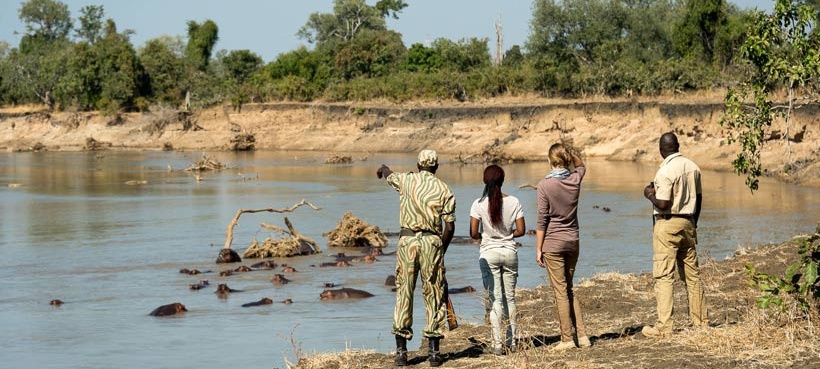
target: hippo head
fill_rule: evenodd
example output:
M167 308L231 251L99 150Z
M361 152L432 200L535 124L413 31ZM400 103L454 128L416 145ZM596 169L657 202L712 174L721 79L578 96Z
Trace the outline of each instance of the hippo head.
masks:
M229 249L221 249L216 260L216 263L228 263L241 262L241 258L236 251Z
M368 263L372 263L376 261L378 261L377 260L374 255L370 254L369 255L365 255L363 258L363 262Z
M186 307L181 303L174 303L173 306L176 312L178 313L182 312L186 312L188 311Z
M332 299L335 297L333 291L329 290L326 290L321 293L320 294L320 298L321 300Z

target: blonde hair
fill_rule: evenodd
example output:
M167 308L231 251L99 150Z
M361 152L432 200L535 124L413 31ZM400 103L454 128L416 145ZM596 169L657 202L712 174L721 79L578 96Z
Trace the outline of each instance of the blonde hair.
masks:
M550 163L553 167L567 168L568 169L572 160L572 156L565 146L560 143L555 143L550 147L548 152L548 156Z

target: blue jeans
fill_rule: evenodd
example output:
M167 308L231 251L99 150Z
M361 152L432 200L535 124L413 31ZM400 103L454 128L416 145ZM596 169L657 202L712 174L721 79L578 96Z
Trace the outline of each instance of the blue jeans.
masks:
M487 307L492 328L492 342L493 348L502 348L502 342L509 346L513 345L516 332L516 315L515 294L518 272L518 255L516 251L506 248L498 247L481 252L479 261L483 284L489 296ZM506 328L505 337L502 337L501 323L506 316L509 322Z

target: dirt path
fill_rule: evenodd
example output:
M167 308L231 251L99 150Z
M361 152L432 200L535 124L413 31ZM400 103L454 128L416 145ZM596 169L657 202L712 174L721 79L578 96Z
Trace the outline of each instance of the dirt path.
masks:
M95 143L97 148L140 150L225 150L232 147L232 141L243 135L252 137L256 150L312 150L348 153L387 152L414 152L422 148L432 148L453 160L483 160L488 157L516 160L544 160L549 145L562 139L570 140L582 149L585 155L620 160L658 162L657 137L670 130L678 133L684 154L693 158L705 169L729 170L738 148L727 143L727 134L719 124L724 107L721 99L689 97L677 99L627 100L574 100L508 99L461 103L410 103L401 105L386 103L319 104L285 103L247 105L239 112L220 107L194 113L186 121L173 111L105 117L95 113L60 113L0 111L0 148L9 151L90 149L89 142ZM798 111L792 131L800 137L799 142L773 138L767 142L763 157L764 164L775 175L805 185L820 187L820 106L809 106ZM784 165L789 156L798 169L785 174ZM775 133L786 131L783 122L776 122L772 128Z

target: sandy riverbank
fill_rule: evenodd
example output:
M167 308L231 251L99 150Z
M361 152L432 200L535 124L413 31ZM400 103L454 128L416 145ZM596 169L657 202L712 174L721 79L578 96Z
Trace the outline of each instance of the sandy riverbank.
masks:
M0 111L0 149L9 151L89 149L90 138L101 149L202 151L230 149L237 138L253 136L255 150L316 150L346 153L389 152L413 152L425 147L432 148L456 160L479 160L490 157L518 160L544 160L549 144L567 138L581 148L586 156L622 160L658 162L657 139L661 133L672 130L679 134L683 153L695 159L703 169L729 170L738 148L727 143L727 133L719 124L724 109L720 96L689 96L687 97L621 100L598 99L578 100L553 100L533 98L510 98L470 102L358 103L278 103L245 105L240 113L226 107L216 107L183 117L174 111L123 114L118 117L102 116L97 113L48 112L6 108ZM766 143L763 161L772 174L803 185L820 186L820 106L809 106L797 111L791 133L799 133L800 142L772 139ZM787 175L783 169L789 157L800 167ZM782 133L786 129L779 120L771 129Z

